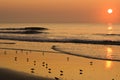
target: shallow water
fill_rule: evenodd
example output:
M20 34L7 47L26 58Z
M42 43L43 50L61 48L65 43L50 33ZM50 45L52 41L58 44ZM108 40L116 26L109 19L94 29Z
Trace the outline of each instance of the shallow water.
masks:
M56 77L61 79L62 80L119 80L120 78L120 70L119 65L120 67L120 61L102 60L98 60L99 57L111 59L116 58L114 59L119 59L119 55L120 49L119 45L89 44L83 43L85 44L79 43L73 43L45 42L29 42L25 41L7 40L2 40L1 38L0 43L0 67L3 68L13 69L14 70L28 73L34 75L45 77L54 78ZM49 30L45 32L50 33L48 34L0 34L0 38L6 36L12 38L20 37L21 36L29 39L29 38L33 39L36 38L38 39L42 37L43 41L45 38L50 39L79 39L86 40L84 39L91 40L100 40L119 41L120 39L119 34L120 29L118 25L115 26L112 30L108 30L108 26L104 25L98 25L74 24L46 24L2 24L0 25L2 28L9 27L14 27L21 26L19 27L32 26L45 26L45 28L49 28ZM77 56L68 54L70 51L72 54L94 56L98 58L89 58L81 56ZM68 52L67 54L52 49L53 45L54 45L60 50ZM8 44L10 43L15 43L13 44ZM112 34L117 34L115 35Z
M120 46L105 45L101 45L89 44L64 44L60 45L54 45L53 48L55 50L65 54L69 54L70 55L83 57L88 58L94 59L105 60L116 61L120 62L120 53L119 55L120 51L119 53L120 49Z

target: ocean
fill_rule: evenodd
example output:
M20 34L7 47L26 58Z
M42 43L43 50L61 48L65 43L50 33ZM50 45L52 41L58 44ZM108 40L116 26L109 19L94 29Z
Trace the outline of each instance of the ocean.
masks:
M120 69L118 69L120 65L119 63L120 59L120 54L119 56L120 50L120 25L118 24L101 24L79 23L1 23L0 26L0 53L1 51L0 58L0 65L2 68L6 68L14 70L28 73L39 76L53 78L58 78L61 80L92 80L116 80L120 79L119 74ZM31 70L31 67L33 71L29 71ZM101 79L98 78L101 76ZM20 64L25 64L23 65Z

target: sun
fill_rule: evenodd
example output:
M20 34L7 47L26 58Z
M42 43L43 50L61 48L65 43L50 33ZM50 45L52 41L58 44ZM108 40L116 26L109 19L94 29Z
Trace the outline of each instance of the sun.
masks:
M108 14L112 14L113 12L113 10L111 9L109 9L107 10Z

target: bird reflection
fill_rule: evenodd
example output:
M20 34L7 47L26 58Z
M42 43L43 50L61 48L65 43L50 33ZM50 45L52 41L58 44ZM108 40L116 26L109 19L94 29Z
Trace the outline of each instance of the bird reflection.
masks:
M44 55L44 50L42 53L43 57Z
M27 58L27 62L29 62L29 58Z
M14 57L14 61L17 61L17 57Z
M26 55L28 55L28 52L26 52Z
M69 61L69 57L67 57L67 61Z
M4 52L5 56L7 53L5 50Z
M16 51L16 55L18 52L19 51Z

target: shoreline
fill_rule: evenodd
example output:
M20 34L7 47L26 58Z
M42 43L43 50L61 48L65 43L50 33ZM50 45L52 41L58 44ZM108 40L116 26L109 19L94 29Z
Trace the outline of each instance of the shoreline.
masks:
M120 60L116 59L110 59L104 58L100 57L102 58L89 56L82 54L84 55L78 54L76 54L69 52L61 50L54 45L53 47L52 45L52 49L61 53L71 55L75 56L80 57L91 59L100 60L109 61L113 61L120 62Z
M74 39L38 39L33 37L32 39L29 37L25 38L27 37L21 37L21 39L18 35L18 37L14 37L6 36L7 37L3 36L0 36L0 39L3 40L8 40L21 41L34 42L47 42L60 43L78 43L79 44L80 43L85 44L89 44L102 45L111 45L120 46L120 41L116 41L106 40L100 40L102 41L96 40L88 40ZM33 38L34 38L34 39L33 40Z

